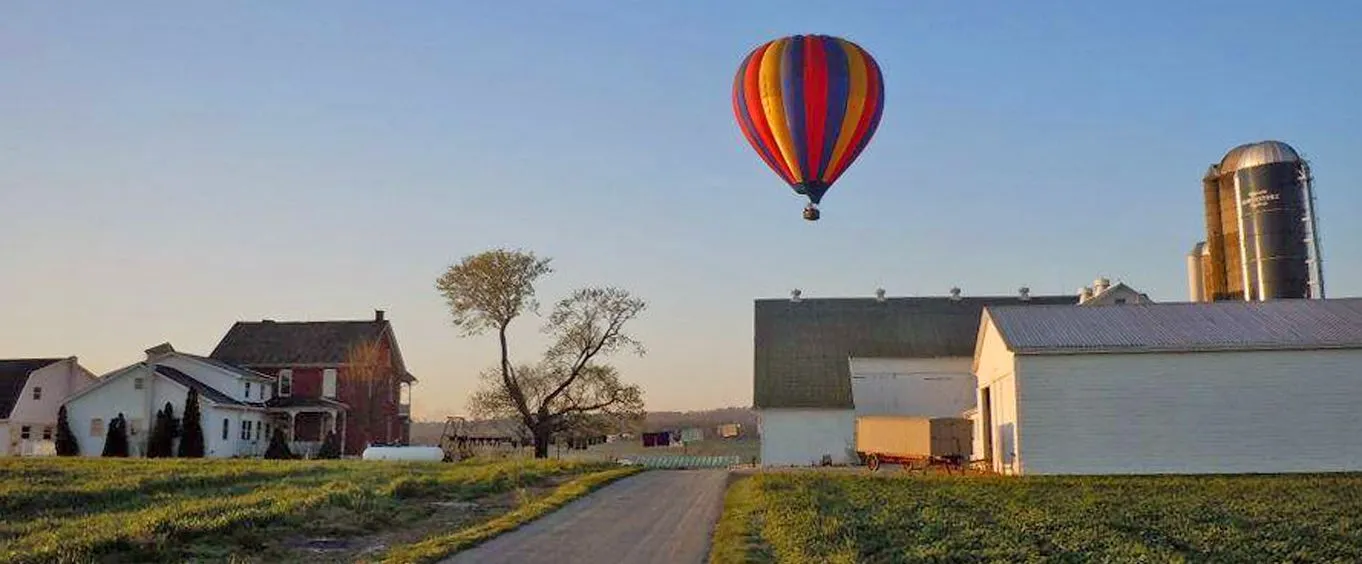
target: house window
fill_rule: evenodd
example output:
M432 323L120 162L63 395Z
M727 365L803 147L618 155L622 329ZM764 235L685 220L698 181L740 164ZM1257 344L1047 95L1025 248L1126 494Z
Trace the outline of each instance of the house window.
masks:
M134 379L134 388L138 390L144 389L144 381L142 377L138 377Z
M333 368L328 368L323 370L323 397L335 398L337 394L337 370Z
M42 394L42 387L33 387L33 400L41 400Z
M280 397L287 397L291 396L292 386L292 369L283 369L278 372L279 380L279 388L278 392Z
M255 421L255 440L259 441L262 437L262 425L263 425L261 421Z
M228 419L224 417L223 421L222 432L221 436L224 441L228 439L229 435L230 423Z
M1117 298L1113 301L1118 305L1127 303L1127 299L1125 298Z
M100 437L105 434L104 427L104 421L100 418L94 418L91 420L90 431L90 436L95 437Z
M246 382L244 383L245 393L245 398L249 399L251 395L251 382Z
M21 426L20 437L23 440L29 440L31 437L31 426Z
M50 426L44 426L42 436L43 440L48 441L52 440L53 436L53 428Z
M265 423L264 428L264 432L266 437L268 437L272 436L271 434L272 430L271 425L270 423Z
M251 434L251 422L244 420L241 423L241 440L250 440Z
M131 435L137 435L143 424L143 419L135 418L130 421L128 430Z

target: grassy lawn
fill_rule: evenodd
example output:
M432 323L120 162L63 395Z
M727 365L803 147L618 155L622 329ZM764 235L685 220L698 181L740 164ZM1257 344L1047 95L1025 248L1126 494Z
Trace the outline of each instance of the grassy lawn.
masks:
M1167 477L1032 477L870 476L845 473L792 472L759 474L738 480L730 488L711 557L712 562L863 562L970 561L1022 562L1059 561L1171 562L1188 561L1297 561L1362 562L1362 475Z
M186 561L288 562L369 561L420 562L438 558L512 528L602 484L633 471L610 465L567 461L471 461L457 464L327 461L84 459L8 459L0 459L0 562L109 561L115 562Z

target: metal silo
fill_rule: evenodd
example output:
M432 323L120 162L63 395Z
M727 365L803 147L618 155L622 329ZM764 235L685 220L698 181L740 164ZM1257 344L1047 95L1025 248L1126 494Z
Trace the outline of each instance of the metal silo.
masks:
M1289 145L1274 140L1237 146L1229 151L1219 164L1210 168L1203 180L1207 234L1204 297L1209 300L1264 300L1290 298L1320 298L1324 296L1314 204L1313 182L1308 163Z

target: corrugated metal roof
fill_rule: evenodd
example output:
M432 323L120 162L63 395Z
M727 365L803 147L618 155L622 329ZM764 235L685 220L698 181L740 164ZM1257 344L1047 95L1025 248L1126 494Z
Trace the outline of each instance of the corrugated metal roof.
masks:
M1012 351L1022 354L1124 352L1256 350L1306 350L1328 348L1362 348L1362 298L1323 300L1280 300L1261 302L1166 303L1093 308L1054 307L988 307L987 313Z
M936 358L972 356L984 306L1028 303L1023 308L1054 304L1075 307L1077 296L1034 296L1024 303L1017 296L987 297L963 297L957 302L947 297L889 298L882 302L872 298L816 298L792 302L786 299L760 299L755 301L754 338L754 405L758 408L830 408L847 409L853 407L848 357Z

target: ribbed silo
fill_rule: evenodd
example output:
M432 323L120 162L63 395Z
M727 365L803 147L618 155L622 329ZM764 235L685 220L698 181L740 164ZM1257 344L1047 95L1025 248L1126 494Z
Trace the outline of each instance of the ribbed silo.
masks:
M1274 140L1240 145L1229 151L1217 166L1212 166L1203 179L1207 239L1206 298L1212 300L1263 300L1293 298L1323 298L1323 286L1315 223L1313 186L1308 163L1289 145Z

